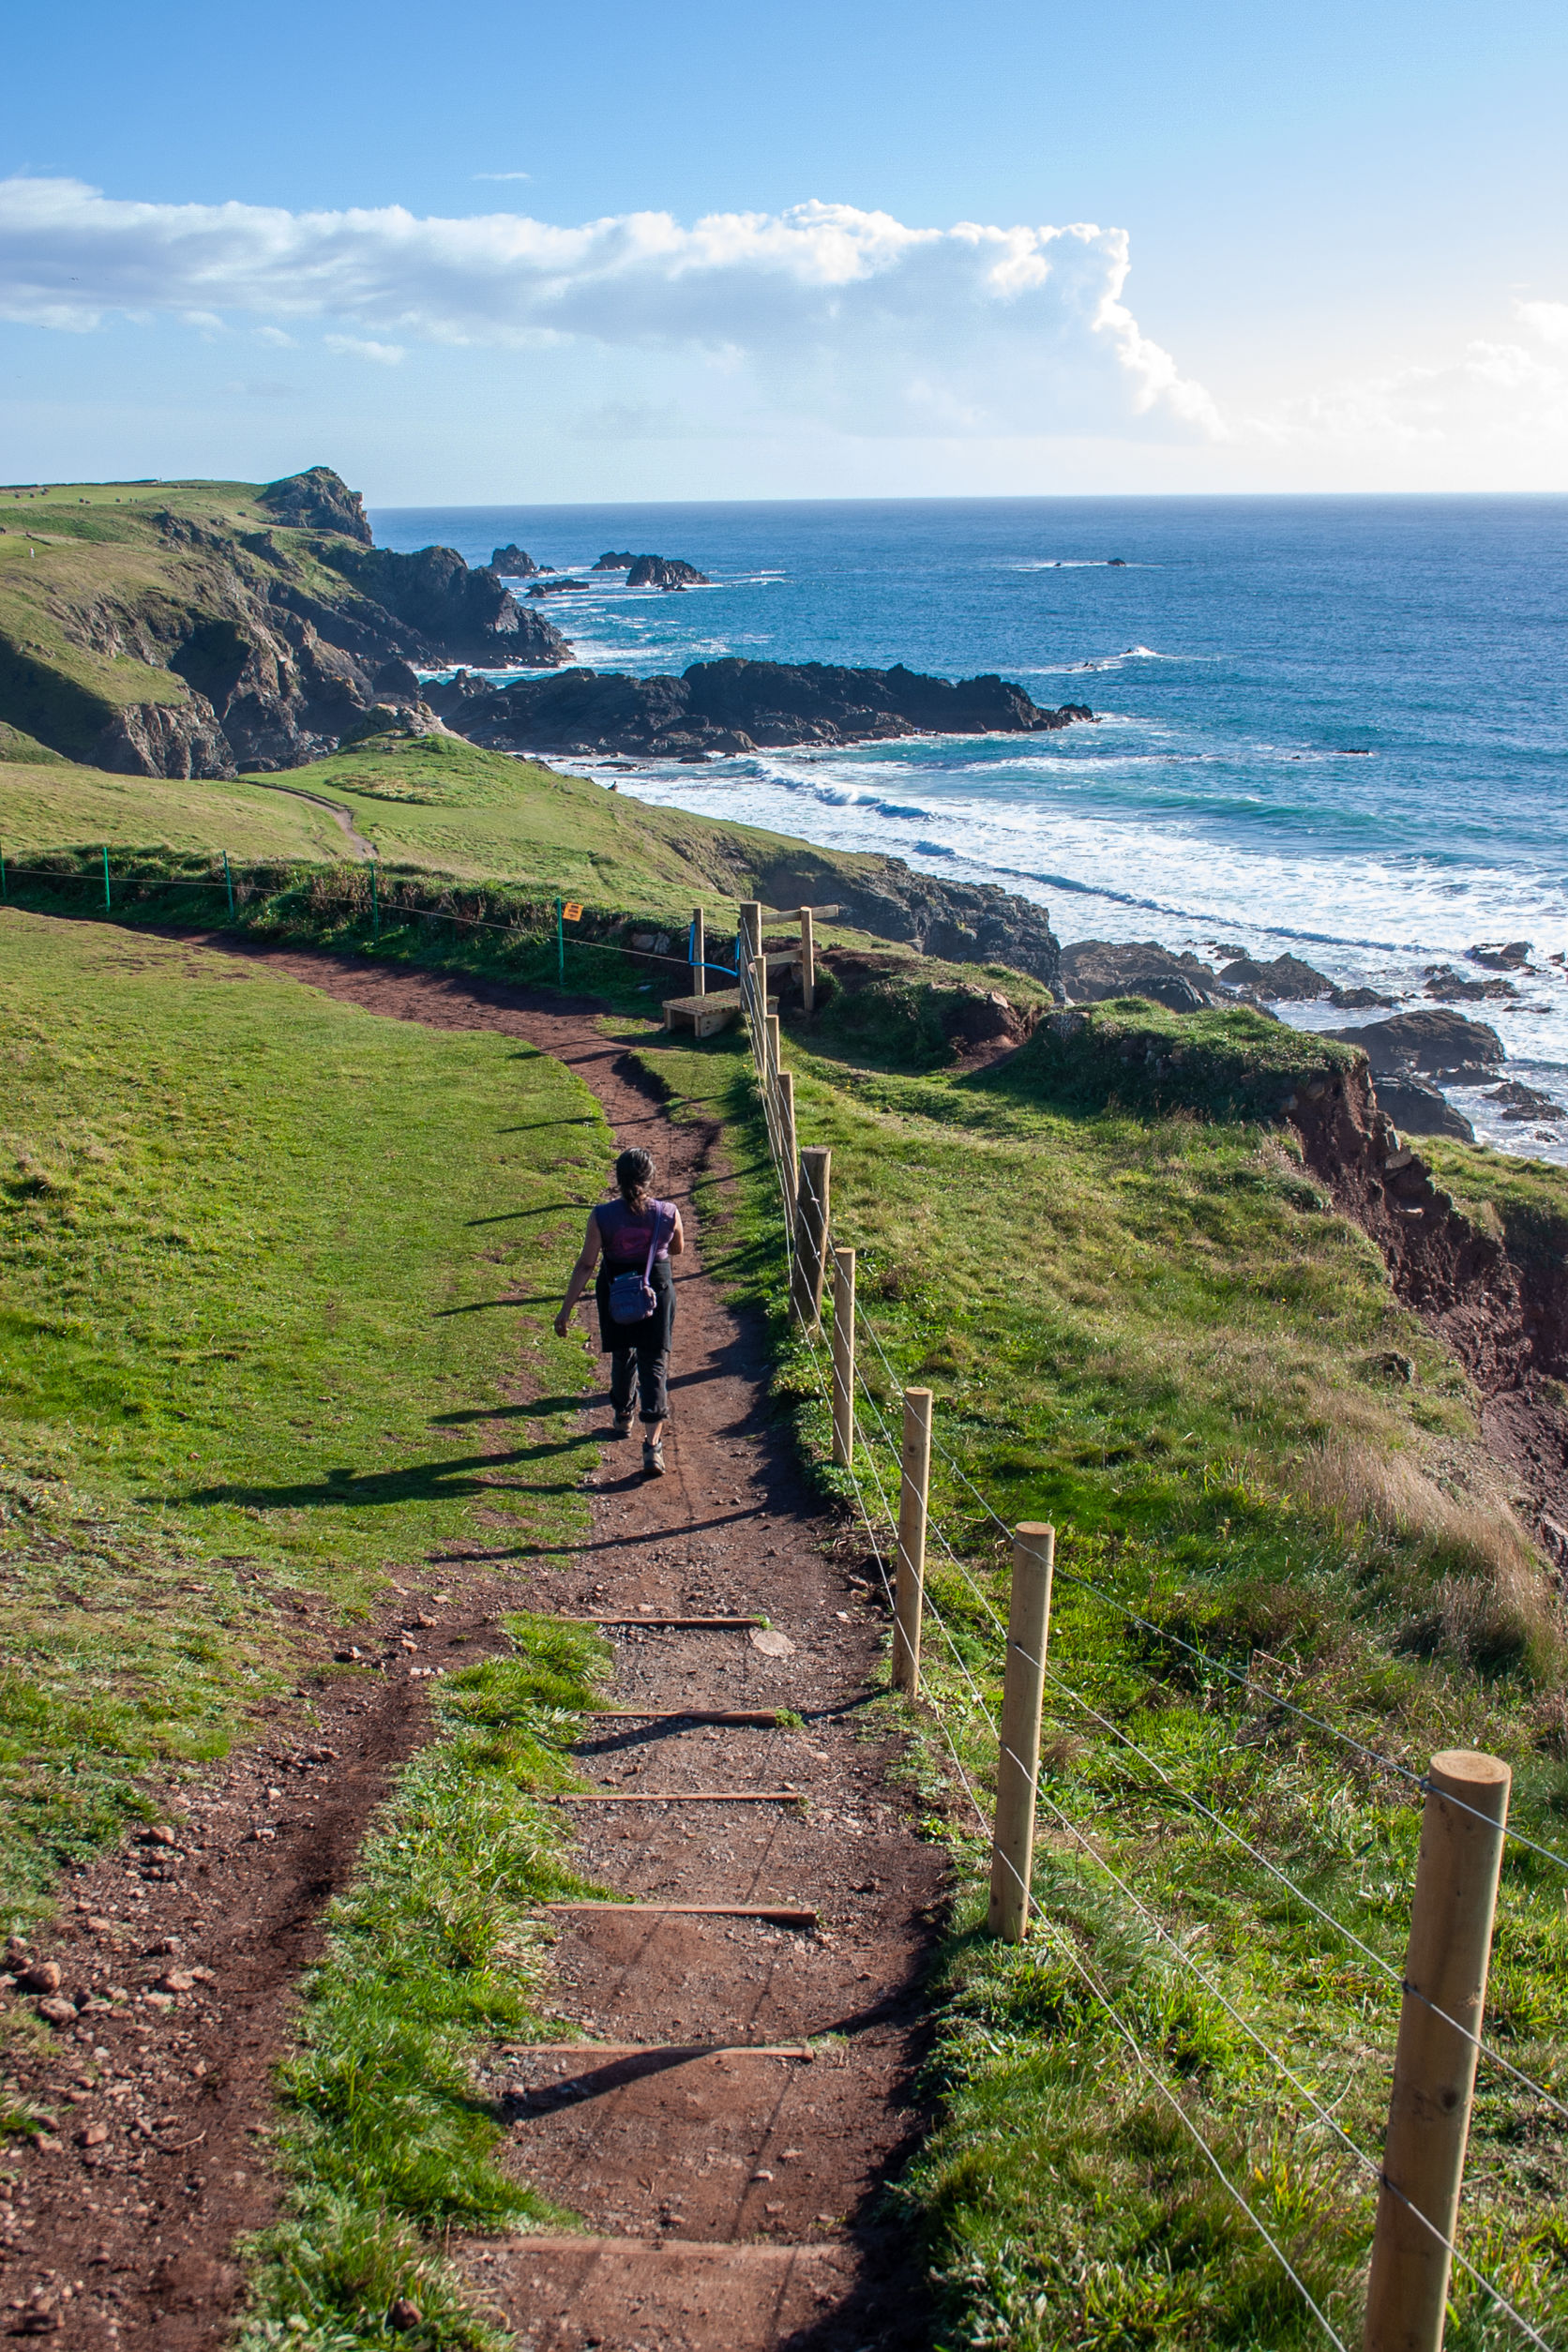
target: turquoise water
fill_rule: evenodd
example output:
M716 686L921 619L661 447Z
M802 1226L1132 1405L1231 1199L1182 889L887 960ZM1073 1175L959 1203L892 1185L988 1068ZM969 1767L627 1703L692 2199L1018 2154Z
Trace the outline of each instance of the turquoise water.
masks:
M586 665L650 672L723 655L912 667L953 676L1000 670L1043 701L1087 701L1101 723L1044 739L945 739L614 771L621 787L660 803L745 819L837 846L882 850L957 878L996 880L1048 905L1061 937L1154 938L1211 957L1222 943L1269 957L1289 948L1338 979L1425 1003L1427 966L1457 963L1475 942L1528 939L1537 954L1514 1003L1465 1008L1495 1022L1515 1074L1568 1103L1568 978L1548 958L1568 949L1568 498L1045 500L400 510L374 515L378 540L401 549L445 541L476 563L505 540L578 577L609 546L687 557L715 581L682 595L627 591L616 576L546 604ZM1568 1138L1498 1123L1493 1108L1469 1091L1455 1097L1492 1140L1568 1161ZM1348 1017L1303 1007L1288 1017L1320 1026Z

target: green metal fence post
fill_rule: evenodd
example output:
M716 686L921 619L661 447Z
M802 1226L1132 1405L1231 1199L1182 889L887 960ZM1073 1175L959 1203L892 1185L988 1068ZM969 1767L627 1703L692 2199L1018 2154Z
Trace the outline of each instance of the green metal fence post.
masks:
M233 919L235 910L234 897L228 853L225 848L222 853L224 875L227 892L229 917Z
M370 863L370 877L373 924L373 937L378 942L380 938L379 897L377 881L377 865L373 858Z
M8 903L8 889L3 851L0 851L0 904Z
M558 897L556 901L558 945L558 976L559 984L564 987L565 978L564 925L564 900Z
M107 912L112 912L112 901L108 846L103 844L102 852L105 907Z

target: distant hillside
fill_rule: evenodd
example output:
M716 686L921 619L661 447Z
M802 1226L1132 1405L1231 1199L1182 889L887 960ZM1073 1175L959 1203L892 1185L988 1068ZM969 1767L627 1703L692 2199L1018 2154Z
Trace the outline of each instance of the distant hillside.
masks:
M418 699L412 665L551 666L570 659L568 641L535 611L518 603L492 570L473 571L454 550L434 547L408 556L374 548L361 501L327 467L265 485L210 482L72 485L0 490L0 746L12 758L52 753L104 770L146 776L216 777L297 765L350 738L377 701Z

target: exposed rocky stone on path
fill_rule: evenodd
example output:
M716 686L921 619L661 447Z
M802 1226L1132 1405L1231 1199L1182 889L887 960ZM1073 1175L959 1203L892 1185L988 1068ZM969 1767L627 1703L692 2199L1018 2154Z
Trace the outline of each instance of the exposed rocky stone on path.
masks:
M883 671L811 664L789 665L733 658L690 666L683 674L645 677L576 668L501 686L465 674L426 687L427 697L455 729L477 742L502 749L585 754L613 752L681 760L810 744L828 746L924 733L1036 732L1094 720L1093 712L1081 703L1043 710L1019 687L991 674L954 683L911 671L901 665Z
M1362 1027L1325 1033L1334 1039L1364 1049L1375 1076L1417 1070L1431 1076L1470 1080L1487 1075L1504 1061L1504 1049L1495 1029L1453 1011L1423 1008Z

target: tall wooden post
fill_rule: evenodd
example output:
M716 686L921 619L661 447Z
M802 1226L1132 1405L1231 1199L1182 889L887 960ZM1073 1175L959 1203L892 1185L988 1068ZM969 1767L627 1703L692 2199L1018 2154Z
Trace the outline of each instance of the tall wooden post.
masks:
M1019 1523L1015 1532L988 1925L991 1934L1011 1943L1022 1942L1027 1934L1038 1772L1045 1665L1054 1558L1054 1529L1043 1523Z
M781 1069L779 1018L777 1015L765 1014L762 1022L763 1064L766 1083L776 1091Z
M786 1191L786 1212L793 1227L798 1204L798 1169L793 1073L782 1070L777 1077L777 1107L778 1144Z
M800 925L802 969L802 984L804 1009L807 1017L813 1013L815 1001L814 923L812 909L803 907L800 911Z
M693 911L691 940L691 961L692 993L698 997L706 994L705 940L704 910L699 905Z
M854 1387L855 1370L855 1286L856 1252L852 1248L834 1251L832 1363L833 1463L844 1468L852 1464L855 1428Z
M831 1163L831 1151L823 1147L808 1147L799 1153L794 1261L791 1297L792 1310L797 1323L809 1333L819 1327L825 1275Z
M1457 1749L1433 1756L1428 1776L1365 2314L1364 2352L1441 2352L1448 2284L1478 2054L1472 2036L1482 2030L1490 1944L1511 1780L1509 1765L1485 1754Z
M761 952L761 902L740 902L738 911L740 953L742 960L758 957Z
M924 1580L933 1397L929 1389L918 1388L905 1391L892 1671L894 1685L912 1698L919 1694Z

